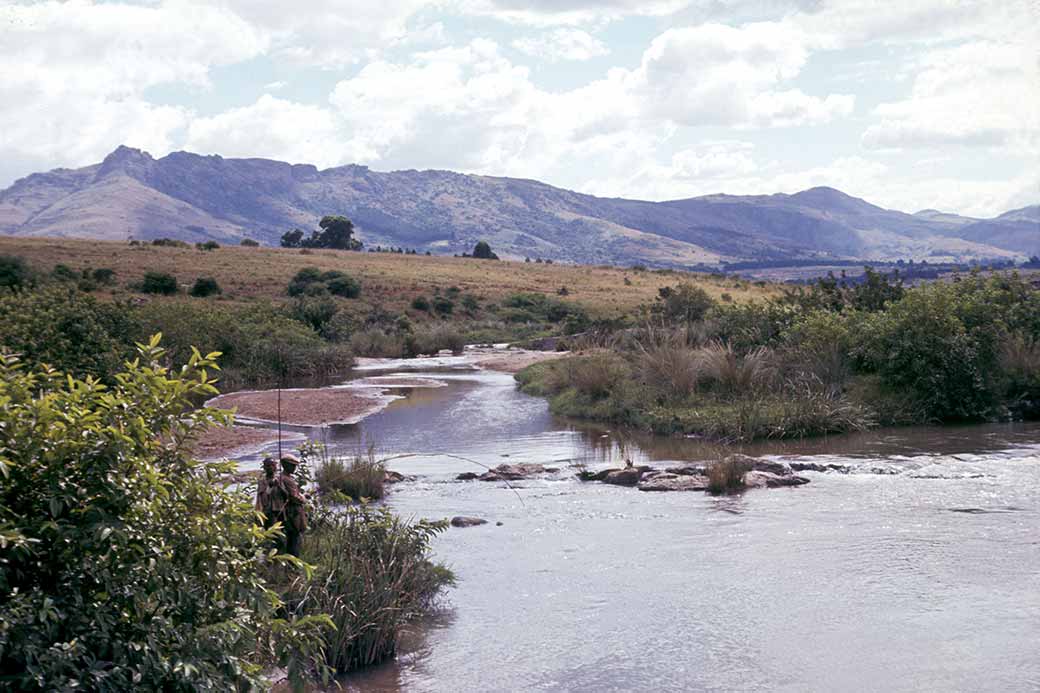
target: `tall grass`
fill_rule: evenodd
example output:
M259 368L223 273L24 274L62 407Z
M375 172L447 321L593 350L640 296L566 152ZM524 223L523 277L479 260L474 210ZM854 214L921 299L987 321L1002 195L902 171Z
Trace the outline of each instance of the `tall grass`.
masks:
M750 469L746 460L739 456L732 456L710 463L707 468L708 491L716 494L743 488L745 475Z
M430 560L430 540L445 529L448 523L422 521L410 523L392 514L389 509L363 504L337 508L319 508L312 520L312 528L305 536L301 558L315 567L311 575L298 577L289 587L286 600L297 616L328 614L336 629L327 633L324 654L326 663L339 673L375 664L395 655L399 636L407 623L429 610L441 589L455 582L450 570Z
M683 346L664 344L644 351L637 359L640 376L645 384L662 393L669 399L681 399L687 397L696 390L702 377L701 362L696 351Z
M724 394L752 393L764 391L774 382L776 372L772 362L772 353L768 348L762 347L756 348L745 354L736 353L729 343L716 341L698 350L697 357L699 361L701 380L717 391Z
M385 496L385 466L382 461L376 458L374 446L369 446L366 451L359 451L350 459L327 457L320 461L315 470L315 480L321 493L334 497L336 493L354 500L366 499L377 500Z

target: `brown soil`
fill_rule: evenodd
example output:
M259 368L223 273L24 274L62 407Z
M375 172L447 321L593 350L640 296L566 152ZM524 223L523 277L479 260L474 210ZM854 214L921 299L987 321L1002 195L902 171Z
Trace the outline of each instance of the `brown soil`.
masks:
M352 381L351 386L368 386L392 388L433 387L442 387L446 384L433 378L401 376L374 376Z
M309 426L338 423L354 423L385 407L388 401L386 397L345 388L334 388L281 390L281 419L283 424ZM209 402L210 406L226 409L235 409L237 417L271 423L278 421L278 395L276 390L238 392L222 395Z
M277 431L265 429L241 426L213 427L206 431L195 443L194 452L200 459L214 459L224 457L231 457L258 449L278 439ZM302 437L298 434L288 433L283 433L283 440L295 440Z

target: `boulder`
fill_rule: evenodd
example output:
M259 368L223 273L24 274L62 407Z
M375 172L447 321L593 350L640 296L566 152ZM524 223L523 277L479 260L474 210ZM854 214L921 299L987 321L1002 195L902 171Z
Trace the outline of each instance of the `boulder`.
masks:
M627 468L609 471L603 480L604 483L623 486L636 486L647 469L640 467L627 467Z
M609 468L596 471L586 470L579 471L577 475L580 480L585 481L604 481L608 474L620 470Z
M464 516L456 516L451 519L450 524L454 527L469 527L482 525L487 523L487 521L481 518Z
M823 464L808 462L790 462L789 466L793 472L805 471L824 472L834 471L841 473L849 473L849 466L833 463Z
M384 474L384 483L390 484L401 482L412 479L401 473L390 470L386 470Z
M501 464L481 477L494 474L496 478L487 480L497 480L501 479L512 480L520 480L539 474L554 473L558 471L558 468L546 467L540 464L523 463L521 464Z
M802 485L810 482L809 479L792 474L781 475L763 471L752 470L746 473L744 479L745 488L754 488L792 486Z
M772 461L760 459L749 458L750 470L769 473L781 476L792 474L792 468L785 462Z
M466 481L475 480L479 479L481 475L474 472L466 472L460 474L456 476L456 480L462 481Z
M688 474L676 474L669 472L661 472L654 474L649 474L639 481L637 487L641 491L653 492L658 491L702 491L708 488L708 479L704 476Z
M676 475L681 475L703 476L706 472L706 466L690 463L685 463L678 466L667 468L666 472Z

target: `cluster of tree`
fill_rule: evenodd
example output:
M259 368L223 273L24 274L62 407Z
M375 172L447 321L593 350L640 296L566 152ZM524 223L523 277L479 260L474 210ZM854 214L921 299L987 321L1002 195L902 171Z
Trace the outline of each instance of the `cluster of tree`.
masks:
M413 248L391 247L376 246L375 248L370 247L367 252L374 253L390 253L394 254L417 255L419 254L418 250ZM425 253L426 257L431 255L431 251L426 251Z
M547 259L537 258L533 260L529 257L525 257L525 263L529 263L533 262L537 264L553 264L553 259Z
M363 242L353 237L354 225L348 218L338 215L334 216L326 215L319 221L319 229L312 232L308 239L300 228L284 233L281 239L281 246L285 248L318 248L356 251L363 249Z
M455 254L455 257L472 258L480 259L499 260L498 255L493 252L490 246L487 242L482 240L477 242L472 253L464 253L460 256Z

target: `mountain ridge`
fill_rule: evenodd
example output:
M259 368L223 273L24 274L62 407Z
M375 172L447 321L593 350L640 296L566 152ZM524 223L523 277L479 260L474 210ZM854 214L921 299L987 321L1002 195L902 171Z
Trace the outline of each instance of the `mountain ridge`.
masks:
M276 246L282 233L294 227L311 229L323 214L344 214L353 220L367 246L400 246L444 254L467 252L478 239L488 240L499 254L598 264L645 264L664 267L714 266L724 262L829 259L886 260L890 259L969 260L1017 258L1040 252L1040 217L1031 206L989 219L978 219L929 210L908 214L883 208L825 185L790 194L746 195L718 194L656 202L621 198L603 198L555 187L537 180L418 169L382 172L354 163L327 169L260 158L233 158L176 151L158 159L140 150L121 145L98 163L77 169L61 168L20 178L0 194L0 234L32 236L78 236L106 240L167 237L190 241L214 240L231 244L247 237Z

